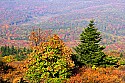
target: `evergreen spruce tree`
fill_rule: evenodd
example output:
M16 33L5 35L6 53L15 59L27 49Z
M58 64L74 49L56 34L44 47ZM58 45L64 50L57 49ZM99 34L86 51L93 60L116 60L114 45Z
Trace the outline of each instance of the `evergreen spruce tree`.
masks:
M120 55L121 59L123 56L123 54L121 52Z
M23 52L27 52L25 51L27 50L25 46L23 49Z
M4 46L1 46L1 52L2 52L1 56L3 57L5 54L4 55L5 50Z
M7 46L6 55L9 56L10 54L10 48L11 47Z
M94 23L94 22L95 21L91 20L88 26L83 30L81 35L80 36L80 41L81 43L73 49L76 51L77 61L81 63L80 64L89 65L93 66L91 65L100 65L103 63L103 59L105 58L106 55L101 51L105 48L104 47L99 45L100 40L101 42L101 37L100 32L96 31L99 29L95 28Z
M12 44L11 50L11 54L14 55L15 53L15 48Z
M7 46L5 44L3 52L5 57L6 55L7 57Z

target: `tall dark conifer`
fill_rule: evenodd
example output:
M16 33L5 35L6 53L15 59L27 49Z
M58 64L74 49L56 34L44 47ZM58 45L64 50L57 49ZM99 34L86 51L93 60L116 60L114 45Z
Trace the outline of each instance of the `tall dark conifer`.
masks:
M81 43L79 45L74 48L74 49L76 52L76 56L78 57L77 59L81 64L88 65L100 65L103 61L103 60L106 55L101 51L105 48L101 46L100 47L99 43L101 40L100 32L96 31L99 29L95 28L94 23L94 22L92 19L89 24L82 32L80 36L80 41Z
M15 53L15 48L12 44L11 50L11 54L14 55Z

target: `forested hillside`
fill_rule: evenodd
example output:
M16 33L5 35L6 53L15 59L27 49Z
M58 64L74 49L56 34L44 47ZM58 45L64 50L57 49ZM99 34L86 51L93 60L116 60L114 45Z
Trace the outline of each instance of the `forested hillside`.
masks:
M63 2L60 0L34 0L36 1L28 0L24 1L20 0L0 0L0 33L1 37L0 40L1 45L5 45L6 43L1 41L7 41L9 42L8 43L8 44L13 42L15 43L20 42L18 45L22 46L24 43L25 45L29 42L23 40L28 40L28 36L30 32L34 27L38 27L45 30L51 30L55 33L56 33L65 41L70 41L79 40L78 34L82 33L81 32L83 27L86 27L87 24L90 19L95 19L96 24L98 28L102 33L103 37L102 44L105 45L109 45L118 47L114 45L120 44L119 45L125 41L124 25L125 17L124 15L125 11L124 5L125 1L123 0L97 0L91 1L93 0L63 0ZM9 41L7 39L12 40L14 41Z
M125 83L125 23L125 0L0 0L0 83Z
M1 46L0 51L0 82L3 83L77 83L75 82L84 83L114 83L124 83L125 81L124 76L125 78L125 57L123 52L115 52L117 51L111 52L104 52L105 46L101 45L100 44L100 43L102 39L101 32L97 29L95 25L94 20L91 20L89 24L84 28L83 28L82 32L79 36L79 43L73 48L68 47L63 41L57 34L54 34L49 31L43 31L40 29L36 30L32 30L30 33L29 40L31 41L28 48L27 49L24 45L23 48L12 46Z

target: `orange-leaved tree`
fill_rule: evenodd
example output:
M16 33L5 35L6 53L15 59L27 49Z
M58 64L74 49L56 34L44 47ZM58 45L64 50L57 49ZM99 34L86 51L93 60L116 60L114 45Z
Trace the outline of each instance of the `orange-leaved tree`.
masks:
M72 60L71 59L72 52L70 48L66 47L62 40L56 35L53 35L53 36L49 38L47 42L42 42L37 46L35 46L32 53L30 54L29 59L28 70L26 75L28 79L32 82L36 82L37 83L43 81L41 82L53 83L58 82L60 83L66 80L71 74L71 70L74 66L74 64Z
M39 28L35 30L35 29L32 30L29 36L29 40L32 41L32 45L35 46L33 45L37 46L41 43L39 42L45 42L51 34L51 30L42 30Z

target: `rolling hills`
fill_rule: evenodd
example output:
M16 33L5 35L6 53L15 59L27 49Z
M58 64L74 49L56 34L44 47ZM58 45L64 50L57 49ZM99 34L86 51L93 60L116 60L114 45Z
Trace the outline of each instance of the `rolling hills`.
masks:
M87 25L90 19L95 19L96 23L96 25L101 32L103 37L102 44L107 45L123 43L125 40L125 14L124 16L125 10L125 1L123 0L62 0L34 0L36 1L30 0L23 1L21 0L0 0L0 29L1 41L2 39L19 40L27 40L28 38L27 36L30 32L34 26L42 28L44 30L49 29L53 30L53 33L55 33L59 34L61 38L65 41L69 42L70 41L78 40L79 35L84 27Z

